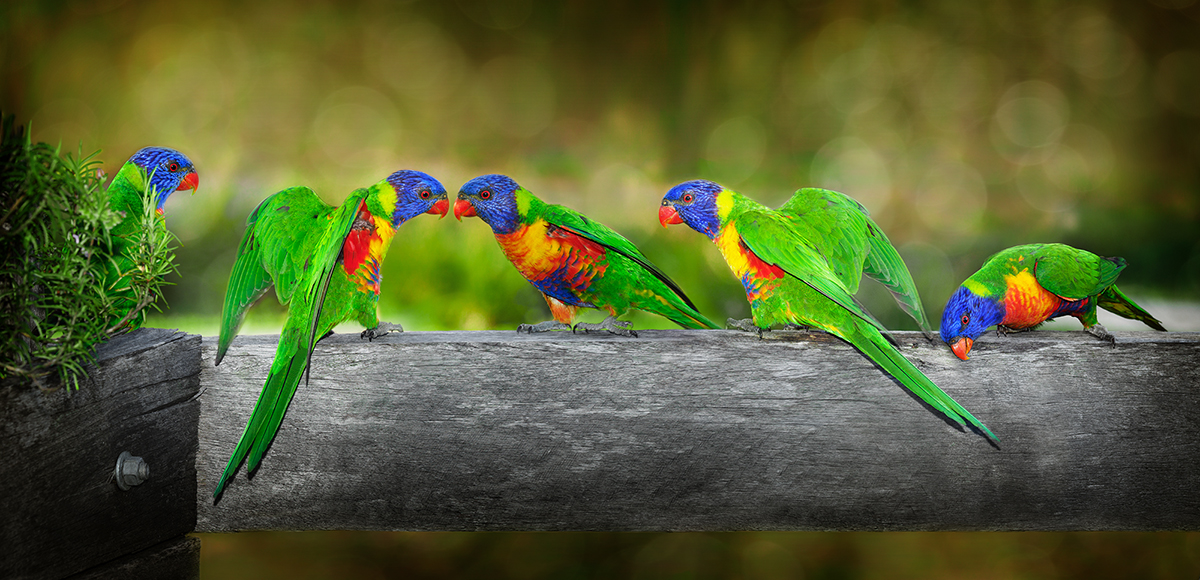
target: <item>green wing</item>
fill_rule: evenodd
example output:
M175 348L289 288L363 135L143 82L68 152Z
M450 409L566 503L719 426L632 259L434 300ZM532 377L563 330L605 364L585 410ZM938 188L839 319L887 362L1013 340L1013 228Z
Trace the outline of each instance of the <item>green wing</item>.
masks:
M804 238L789 222L787 218L769 210L750 210L741 213L733 218L733 223L744 244L761 259L777 266L823 295L848 312L875 327L886 336L888 330L870 315L853 297L839 278L832 273L824 257L807 243Z
M634 244L613 230L604 225L563 206L547 204L541 208L541 217L549 223L597 243L633 261L665 285L682 304L673 305L703 327L714 329L720 327L702 315L680 287L668 276L646 258ZM673 316L664 311L658 313L685 327L696 329L697 325L688 320ZM672 296L665 296L668 300Z
M916 321L925 335L932 340L933 334L914 282L906 265L882 229L870 219L869 212L859 202L839 192L816 188L803 188L795 193L778 211L796 222L805 235L828 261L831 269L844 284L851 295L856 294L861 274L865 273L888 289L902 310Z
M364 188L356 191L331 215L303 218L312 219L324 227L310 230L309 239L317 240L309 259L298 260L311 267L293 286L288 317L281 335L276 355L258 401L214 492L214 499L220 494L243 460L249 455L247 468L250 473L255 470L277 432L287 408L308 367L316 339L338 321L320 318L331 278L338 266L344 242L352 227L360 205L368 193Z
M752 210L735 217L734 225L746 246L762 260L774 264L831 300L843 311L852 316L847 323L835 323L845 316L836 309L821 316L837 326L834 333L847 341L890 375L932 407L961 425L968 422L992 439L998 439L988 428L928 378L889 343L886 329L876 321L857 303L827 266L825 260L818 252L807 246L797 232L791 228L788 219L772 212Z
M1033 274L1042 287L1058 296L1072 300L1078 300L1099 294L1114 283L1127 264L1123 258L1103 258L1092 253L1061 244L1045 244L1036 249L1032 256L1035 260Z
M228 283L222 313L222 320L215 364L219 364L243 321L246 311L273 285L281 303L288 304L299 280L305 276L315 251L316 233L326 226L328 216L336 209L325 203L308 187L295 187L283 190L265 199L247 218L247 224Z

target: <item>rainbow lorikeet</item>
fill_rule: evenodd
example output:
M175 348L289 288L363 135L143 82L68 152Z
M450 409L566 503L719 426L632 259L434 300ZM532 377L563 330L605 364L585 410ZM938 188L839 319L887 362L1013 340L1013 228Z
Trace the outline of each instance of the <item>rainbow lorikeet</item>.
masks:
M777 214L785 218L794 230L825 258L831 271L851 295L857 294L860 281L864 273L890 290L899 307L915 320L928 339L933 340L934 336L914 282L903 260L884 232L870 217L867 209L854 199L839 192L817 188L802 188L776 210ZM738 323L745 330L751 320Z
M537 332L560 329L605 330L617 334L636 336L626 321L617 321L617 317L635 308L663 316L686 328L718 328L715 324L700 313L677 285L651 262L628 240L607 227L565 207L546 203L505 175L483 175L468 182L460 189L454 210L456 218L477 216L490 226L504 254L527 280L542 293L552 313L553 320L533 325L520 324L518 331ZM572 324L579 308L598 308L610 315L600 324Z
M135 153L120 169L106 190L109 207L120 215L120 221L109 231L113 260L105 267L105 289L113 299L116 319L122 319L138 306L138 301L130 287L129 275L135 264L133 259L134 247L142 236L144 201L147 197L157 200L156 211L161 216L164 212L163 207L169 195L179 190L190 189L194 191L198 188L199 179L192 162L181 153L172 149L159 147L146 147ZM119 327L121 323L117 322L113 328Z
M367 329L361 336L370 339L401 328L378 321L377 309L381 280L381 266L396 229L407 220L427 212L445 217L449 206L446 191L436 179L419 171L400 170L368 188L355 190L338 209L323 202L309 187L288 188L265 199L250 215L227 288L215 364L220 363L240 325L247 309L273 285L280 302L288 305L288 314L273 363L257 403L215 490L214 498L218 496L248 454L248 472L254 472L279 428L285 412L308 366L315 343L340 323L354 318Z
M819 328L848 342L929 405L961 425L966 421L995 441L995 434L909 362L885 337L886 329L871 317L854 299L850 288L856 288L861 269L890 268L877 274L896 293L907 294L901 288L911 285L911 278L899 257L872 262L868 256L887 240L872 222L867 229L845 222L823 223L831 213L773 210L712 181L698 180L678 184L664 196L658 217L663 225L685 223L713 241L745 288L756 328L767 329L775 325L799 324ZM841 199L821 190L801 190L802 199ZM794 205L819 209L822 204L804 200ZM878 231L880 237L874 244L862 238ZM911 298L901 302L920 307L914 291Z
M1138 320L1159 331L1166 331L1160 322L1123 294L1114 283L1126 264L1124 258L1103 257L1061 243L1020 245L1004 250L992 256L953 293L944 309L940 331L941 337L960 359L966 360L976 338L992 325L998 325L998 332L1029 330L1052 318L1068 315L1078 318L1088 332L1103 340L1115 343L1115 339L1097 320L1097 305L1122 317Z

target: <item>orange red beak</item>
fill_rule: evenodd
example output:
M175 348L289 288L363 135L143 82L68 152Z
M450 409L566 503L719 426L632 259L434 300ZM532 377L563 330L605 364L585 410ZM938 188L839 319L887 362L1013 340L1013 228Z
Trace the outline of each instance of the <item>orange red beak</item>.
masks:
M433 204L433 206L425 213L440 215L439 219L443 218L447 215L449 208L449 203L447 198L441 198Z
M960 337L951 347L952 350L957 357L964 361L969 359L968 353L969 353L973 345L973 340L965 337Z
M176 190L177 191L188 189L190 189L194 191L198 189L199 179L197 173L193 171L184 176Z
M474 206L465 198L459 198L456 202L454 208L454 213L457 220L461 221L462 217L473 217L477 216Z
M665 227L671 224L678 224L683 223L683 220L674 206L664 205L660 207L658 214L660 223Z

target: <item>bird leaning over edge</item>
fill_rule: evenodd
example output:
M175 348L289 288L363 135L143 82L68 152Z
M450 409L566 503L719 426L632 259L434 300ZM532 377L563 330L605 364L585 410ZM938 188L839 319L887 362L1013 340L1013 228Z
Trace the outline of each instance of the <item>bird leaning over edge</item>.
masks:
M477 216L490 226L504 254L526 280L542 293L554 319L533 325L521 324L517 331L534 332L563 329L591 331L605 330L615 334L637 336L626 321L618 321L617 317L634 308L663 316L687 329L718 328L716 324L701 314L674 281L654 265L628 240L607 227L563 206L547 204L506 176L493 174L476 177L462 186L454 210L456 218ZM597 308L609 314L600 324L579 323L572 326L579 308Z
M942 339L960 359L967 360L975 339L994 324L999 334L1034 329L1049 319L1069 315L1078 318L1087 332L1102 340L1115 344L1115 338L1096 320L1098 306L1125 318L1137 320L1158 331L1167 331L1159 321L1123 294L1114 283L1126 264L1124 258L1099 256L1061 243L1016 245L993 255L952 294L943 312L940 331Z
M678 184L664 196L659 212L660 222L664 225L683 223L706 236L715 243L734 274L743 284L751 307L753 323L757 328L766 329L774 325L798 324L816 327L845 340L909 390L935 409L962 426L968 423L992 440L999 441L987 427L935 384L901 354L885 336L886 330L855 301L844 280L853 273L853 268L830 260L822 251L824 240L815 243L806 238L820 228L816 226L804 226L802 217L771 209L711 181L697 180Z
M396 229L406 221L424 213L446 216L449 206L446 190L437 180L420 171L400 170L368 188L355 190L339 208L326 204L308 187L287 188L267 198L249 215L225 297L219 341L214 364L220 364L243 320L246 310L273 286L279 301L289 309L270 371L250 417L213 494L216 499L248 454L247 473L255 471L279 428L285 412L309 364L315 343L341 322L354 319L366 328L361 338L372 339L402 328L378 321L378 303L381 281L381 267Z

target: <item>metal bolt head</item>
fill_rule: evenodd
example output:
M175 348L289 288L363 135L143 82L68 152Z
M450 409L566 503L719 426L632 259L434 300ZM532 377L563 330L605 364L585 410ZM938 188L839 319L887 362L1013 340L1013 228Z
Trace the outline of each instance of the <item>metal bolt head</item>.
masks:
M150 475L149 466L141 457L133 456L127 451L123 451L118 458L114 474L118 487L123 491L127 491L133 486L139 485L148 479Z

